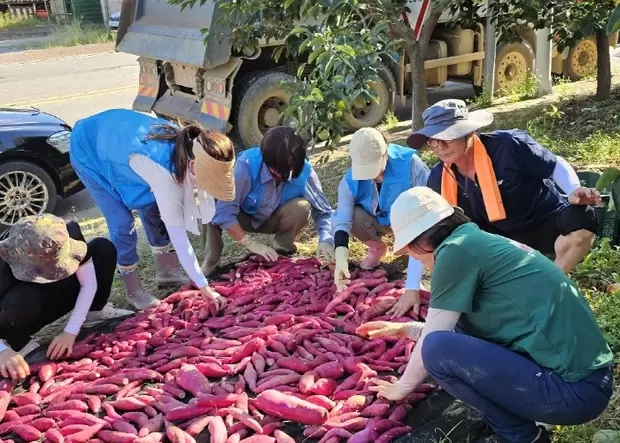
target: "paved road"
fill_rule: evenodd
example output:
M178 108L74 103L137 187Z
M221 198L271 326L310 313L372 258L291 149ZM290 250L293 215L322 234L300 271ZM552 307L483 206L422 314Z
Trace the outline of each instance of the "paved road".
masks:
M81 118L111 108L131 108L137 89L137 81L139 70L135 56L117 53L103 53L101 54L61 59L55 59L0 67L0 106L7 105L26 107L33 106L62 118L72 125ZM57 212L62 215L68 215L79 211L81 216L96 214L92 208L94 204L85 190L75 196L60 202ZM437 90L431 93L431 101L452 97L466 98L472 96L473 90L468 86L456 85L449 88ZM406 106L398 110L397 114L403 121L410 118L410 107Z

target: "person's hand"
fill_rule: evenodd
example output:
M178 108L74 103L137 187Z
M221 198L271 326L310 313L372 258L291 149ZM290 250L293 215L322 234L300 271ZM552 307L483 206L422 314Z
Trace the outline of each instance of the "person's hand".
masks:
M67 357L71 356L76 335L67 332L63 332L55 337L52 341L48 348L47 353L47 357L53 360L62 358L66 355Z
M0 352L0 374L5 378L20 379L25 378L30 374L30 370L29 366L21 355L9 348L8 348Z
M411 392L406 391L399 382L391 382L383 380L377 379L372 379L371 381L375 385L368 388L371 391L376 393L378 397L381 397L391 401L399 401L405 399Z
M317 247L316 254L316 258L319 260L323 260L327 262L332 262L334 259L334 248L331 244L319 242Z
M251 252L257 255L262 256L265 260L270 261L276 261L278 258L278 253L272 248L268 246L256 241L245 235L239 243Z
M419 314L420 306L420 292L417 290L406 290L399 298L397 302L393 306L386 314L392 316L392 318L404 316L412 307L414 312L417 316Z
M602 200L599 193L596 189L583 187L579 187L572 192L568 197L568 202L572 205L585 205L598 206L602 205Z
M334 281L338 292L341 292L345 290L349 282L350 276L348 265L348 256L349 252L348 248L342 246L338 246L335 251L335 258Z
M204 286L206 287L201 288L200 291L203 297L212 301L216 307L218 312L224 309L227 304L227 300L223 297L217 292L208 286Z
M371 340L383 337L404 338L408 338L412 340L417 340L420 336L424 324L420 322L409 322L405 323L381 321L371 321L358 326L355 332L361 336L367 337Z

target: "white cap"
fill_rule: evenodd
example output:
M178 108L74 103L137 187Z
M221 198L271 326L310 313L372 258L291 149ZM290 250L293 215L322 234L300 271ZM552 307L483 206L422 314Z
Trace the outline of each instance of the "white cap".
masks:
M391 225L394 235L394 255L401 255L405 253L404 249L414 240L426 231L434 226L454 213L455 209L439 194L427 187L418 186L410 189L402 193L397 197L392 206L390 216Z
M383 160L383 156L387 151L387 144L382 134L374 128L362 128L355 132L351 140L349 148L351 158L352 178L355 180L371 180L377 178L381 172Z

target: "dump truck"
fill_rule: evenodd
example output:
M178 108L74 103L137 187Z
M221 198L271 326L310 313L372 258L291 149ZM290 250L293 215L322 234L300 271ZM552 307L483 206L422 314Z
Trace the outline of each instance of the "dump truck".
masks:
M282 123L281 112L286 106L291 93L281 85L283 80L293 80L303 60L282 57L276 62L271 55L281 42L268 41L256 49L234 52L228 39L213 38L205 42L200 29L211 28L216 34L222 31L218 18L221 13L212 0L184 10L163 0L123 0L116 44L116 51L137 55L140 68L138 92L133 104L133 109L167 118L199 123L210 130L228 133L234 129L245 146L258 145L265 131ZM477 23L470 28L453 24L453 18L446 12L435 29L425 57L425 74L427 86L440 86L450 80L471 82L477 91L482 90L485 54L484 23ZM378 125L399 101L403 104L411 91L410 63L404 49L398 62L386 60L379 68L379 79L371 84L379 100L357 100L345 115L348 126L352 129ZM497 89L509 89L522 82L528 71L534 70L536 33L525 25L520 33L520 40L498 45L496 52L495 85ZM560 52L554 48L552 56L552 72L577 80L595 71L597 56L595 38L585 38L572 47Z

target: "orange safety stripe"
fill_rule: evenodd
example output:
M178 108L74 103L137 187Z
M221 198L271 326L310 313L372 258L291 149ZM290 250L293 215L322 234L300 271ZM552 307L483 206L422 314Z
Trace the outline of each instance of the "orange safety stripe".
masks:
M139 88L138 95L143 96L151 97L155 97L157 94L157 87L146 86L140 85Z
M208 101L203 101L201 109L201 113L215 117L221 120L228 120L230 112L229 108L214 102Z

